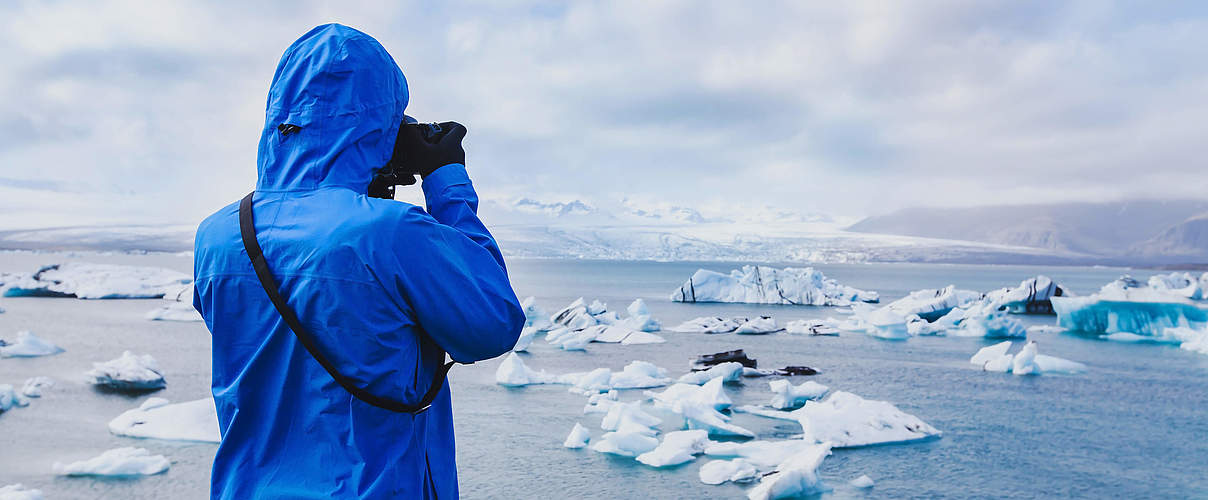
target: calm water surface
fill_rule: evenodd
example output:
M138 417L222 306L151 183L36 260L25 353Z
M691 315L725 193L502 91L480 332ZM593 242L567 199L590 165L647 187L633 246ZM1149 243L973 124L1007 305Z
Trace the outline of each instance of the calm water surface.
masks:
M702 335L665 332L666 344L634 346L591 344L586 352L563 352L538 339L523 358L530 367L562 373L604 366L616 370L633 360L649 360L679 376L694 355L742 347L765 368L802 363L823 372L812 380L869 398L889 401L945 432L942 439L921 443L836 451L819 469L834 498L971 497L1208 497L1208 422L1207 357L1169 346L1116 344L1060 334L1035 334L1042 352L1083 362L1091 369L1084 375L1025 377L980 372L966 360L989 341L966 338L917 338L898 343L847 333L840 337ZM140 300L94 301L24 298L0 300L0 339L27 328L67 349L65 353L45 358L0 360L0 383L19 384L32 375L50 375L59 384L29 406L0 415L0 485L18 482L44 490L48 498L205 498L214 445L119 438L108 434L106 422L147 398L98 393L81 381L91 362L112 359L127 349L154 354L165 372L169 388L153 395L184 402L209 394L209 334L201 323L150 322L141 318L157 302ZM599 416L582 416L584 398L556 385L506 389L493 383L498 359L452 370L461 489L465 498L699 498L743 496L746 485L707 486L698 481L697 472L705 459L667 470L650 469L629 459L561 447L562 440L577 421L599 436ZM667 295L699 267L725 271L735 266L723 264L563 261L510 261L514 287L551 313L577 297L600 299L619 311L640 296L666 327L702 315L773 315L778 321L843 315L841 309L782 306L670 303ZM1046 274L1080 294L1088 294L1125 271L1143 279L1151 272L1088 268L895 264L816 266L844 284L879 291L886 302L913 290L951 285L983 291L1012 284L1037 273ZM50 473L52 462L80 460L117 446L141 446L170 457L173 467L165 474L133 480L57 478ZM166 255L81 255L71 259L191 269L191 258ZM0 272L23 271L64 259L62 255L0 253ZM739 414L734 422L776 440L800 431L796 425ZM736 404L764 404L771 398L765 380L752 380L728 390ZM864 473L877 480L871 491L854 490L845 483ZM1027 324L1052 323L1053 317L1027 317ZM641 398L641 391L622 391L622 400Z

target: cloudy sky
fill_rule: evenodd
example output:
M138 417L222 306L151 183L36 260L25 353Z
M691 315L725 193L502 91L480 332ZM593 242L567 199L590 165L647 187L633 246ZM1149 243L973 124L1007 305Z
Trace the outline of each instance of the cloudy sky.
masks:
M425 120L459 120L471 128L467 144L472 175L485 199L620 200L693 206L710 213L767 205L808 213L871 215L913 205L957 206L1047 201L1208 196L1205 123L1208 112L1208 5L1202 2L782 2L488 2L460 4L382 1L379 5L293 0L286 2L13 1L0 7L0 228L107 223L192 223L252 189L266 91L280 53L317 23L341 22L376 36L398 61L411 84L411 114Z

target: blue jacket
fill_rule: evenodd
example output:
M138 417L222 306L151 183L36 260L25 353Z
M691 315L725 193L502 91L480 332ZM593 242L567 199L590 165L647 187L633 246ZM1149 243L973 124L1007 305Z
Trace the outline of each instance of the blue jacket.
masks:
M291 306L338 370L375 395L415 404L427 390L446 352L456 362L472 362L498 356L513 346L525 320L495 241L476 215L477 199L463 164L445 165L422 181L427 208L365 196L373 171L388 162L408 99L406 81L393 59L374 38L342 25L323 25L302 36L284 53L272 81L258 156L258 179L254 201L255 228L269 266ZM428 411L416 415L393 413L359 401L339 386L294 337L262 289L241 243L237 202L208 217L198 228L195 246L195 305L212 334L213 390L222 438L213 464L211 498L457 498L451 393L447 384ZM277 127L285 122L301 129L284 136Z

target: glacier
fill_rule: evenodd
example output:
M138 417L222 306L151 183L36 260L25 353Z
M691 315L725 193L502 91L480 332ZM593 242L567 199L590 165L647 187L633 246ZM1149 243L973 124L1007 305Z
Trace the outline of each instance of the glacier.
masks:
M877 302L879 298L876 292L866 291L843 285L811 267L778 269L773 267L748 265L725 274L700 268L681 287L671 294L671 300L677 302L721 302L829 306L842 306L863 302Z
M151 475L162 473L168 470L171 464L163 455L153 455L145 448L122 447L109 450L94 458L65 464L55 462L52 467L56 475L67 476L92 476L125 477Z
M151 355L136 355L129 351L124 351L120 357L103 363L93 363L94 368L85 374L91 384L108 389L123 392L141 392L157 390L166 387L166 382L156 360Z
M150 298L161 298L173 287L190 283L192 279L189 275L165 268L72 262L45 266L33 273L5 281L3 288L3 297L39 296L44 297L73 297L83 299Z
M167 399L152 397L143 402L139 407L126 411L108 423L109 430L113 435L140 438L218 443L220 439L215 403L212 397L181 403L171 404Z

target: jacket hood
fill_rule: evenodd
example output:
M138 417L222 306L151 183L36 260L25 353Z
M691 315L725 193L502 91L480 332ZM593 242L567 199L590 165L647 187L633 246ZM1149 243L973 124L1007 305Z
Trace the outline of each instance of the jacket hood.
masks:
M272 81L266 107L266 119L258 150L258 191L300 191L340 185L365 193L374 171L388 163L408 101L408 90L404 76L393 59L378 41L366 34L338 23L317 26L293 43L282 56Z

